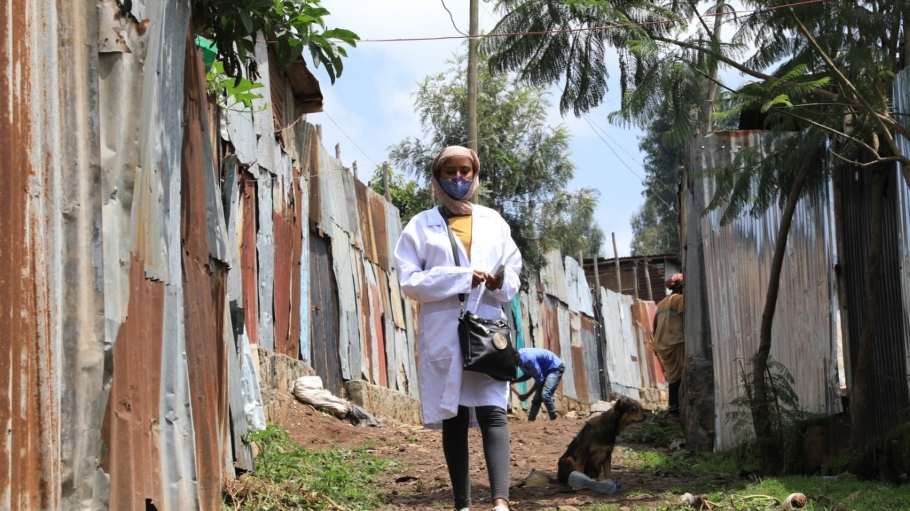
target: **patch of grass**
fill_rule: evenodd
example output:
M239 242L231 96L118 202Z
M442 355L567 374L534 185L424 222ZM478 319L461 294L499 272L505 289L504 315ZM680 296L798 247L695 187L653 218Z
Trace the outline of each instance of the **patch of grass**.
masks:
M736 456L699 452L691 453L687 452L671 453L664 453L654 450L642 450L624 449L623 452L633 459L638 461L638 467L660 472L675 473L704 474L727 473L733 474L737 473L742 469L755 469L755 465L745 463Z
M645 421L633 428L628 429L620 435L620 440L631 443L643 444L658 447L667 447L675 439L683 438L684 435L680 424L674 421L666 421L659 418L653 413L647 417Z
M318 451L309 451L293 443L286 432L275 425L270 425L267 429L250 434L251 441L256 443L260 452L254 463L254 471L238 480L226 481L223 488L223 500L231 509L248 511L261 510L311 509L316 510L344 508L354 510L374 509L382 505L381 493L375 486L376 475L391 463L366 453L364 448L349 449L337 447Z

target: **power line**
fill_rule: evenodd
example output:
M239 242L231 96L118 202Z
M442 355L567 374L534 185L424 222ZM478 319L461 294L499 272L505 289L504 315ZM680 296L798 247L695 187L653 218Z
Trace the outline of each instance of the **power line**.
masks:
M324 111L323 112L326 116L344 135L365 157L375 165L379 167L379 164L367 155L363 149L340 127L328 113Z
M463 35L464 36L469 36L463 32L456 26L454 18L451 11L448 8L445 3L445 0L440 0L444 9L448 12L451 22L456 31Z
M640 179L643 185L645 181L638 173L634 171L606 140L598 133L589 119L585 116L584 118L594 132L604 143L626 168L634 175ZM675 208L657 194L653 195L673 211Z
M373 39L363 39L356 41L361 43L390 42L408 42L462 39L474 39L537 35L544 35L606 30L617 28L671 24L681 22L686 22L700 18L704 18L728 15L748 15L760 12L765 12L784 8L788 8L812 4L828 2L833 0L808 0L760 9L734 10L703 14L658 21L621 23L601 26L541 31L481 34L471 35L409 38Z
M601 127L592 119L585 112L584 116L588 118L589 122L595 126L605 135L612 141L636 163L640 164L634 156L628 152L625 148L609 135L609 133Z

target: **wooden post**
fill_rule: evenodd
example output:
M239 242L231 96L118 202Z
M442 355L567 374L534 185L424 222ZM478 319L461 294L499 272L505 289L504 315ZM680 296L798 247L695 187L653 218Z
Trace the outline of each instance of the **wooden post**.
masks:
M382 168L383 174L383 178L385 197L388 202L391 203L390 189L390 185L389 166L388 162L383 162Z
M477 152L478 148L477 107L478 87L477 64L477 48L478 40L472 37L468 39L467 99L466 129L467 137L467 147ZM477 35L479 30L479 0L470 0L469 30L469 34L473 36Z
M650 277L650 273L649 266L647 258L644 258L644 266L645 276L647 287L647 294L649 301L654 301L651 281Z
M341 160L341 150L340 143L337 143L335 147L335 149L336 159Z
M638 279L637 268L638 260L633 261L633 295L636 300L640 299L639 298L639 290Z
M601 297L601 289L599 277L599 270L598 263L599 255L595 254L594 259L594 272L595 294L595 302L599 309Z
M321 144L323 138L322 127L322 125L320 124L316 124L316 131L318 138Z
M358 174L358 165L356 160L352 162L353 173L355 178L355 179L359 179Z
M583 262L583 251L579 249L578 257L578 261L580 269L581 276L585 281L585 286L588 287L584 271Z
M615 236L615 232L612 233L612 241L614 250L615 260L615 266L617 286L617 292L622 293L621 274L619 258L617 249Z

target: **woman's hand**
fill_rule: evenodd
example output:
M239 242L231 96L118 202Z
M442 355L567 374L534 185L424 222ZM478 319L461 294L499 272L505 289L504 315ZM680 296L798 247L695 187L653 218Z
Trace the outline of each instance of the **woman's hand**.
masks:
M472 283L472 288L477 286L491 277L485 272L477 270L474 270L473 274Z
M496 276L488 274L485 284L488 290L494 291L499 289L502 287L504 279L504 272L500 272L495 275Z

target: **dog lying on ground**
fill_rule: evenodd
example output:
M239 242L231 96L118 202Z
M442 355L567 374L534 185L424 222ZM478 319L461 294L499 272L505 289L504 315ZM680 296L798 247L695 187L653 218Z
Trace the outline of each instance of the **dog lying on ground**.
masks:
M614 402L610 410L590 419L574 438L563 455L559 458L557 476L555 480L542 472L533 470L523 486L546 486L557 482L567 486L569 475L574 471L582 472L592 479L597 479L602 471L606 480L611 478L611 460L616 439L620 432L630 424L644 419L644 412L640 404L635 400L623 397Z

